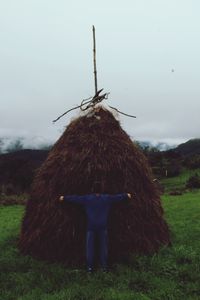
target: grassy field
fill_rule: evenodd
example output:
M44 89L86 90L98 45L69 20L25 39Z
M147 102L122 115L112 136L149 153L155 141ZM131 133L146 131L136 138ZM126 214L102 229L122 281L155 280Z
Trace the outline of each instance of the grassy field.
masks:
M196 174L200 175L200 169L191 170L187 169L184 169L179 176L173 177L168 177L161 180L161 181L165 188L165 192L168 192L175 189L184 189L186 183L189 178L190 177Z
M170 225L172 233L173 247L161 249L160 253L151 257L141 256L132 256L129 265L116 265L111 273L105 274L99 271L92 275L87 275L84 270L78 270L68 269L61 265L57 264L50 264L32 259L31 257L25 257L20 254L16 247L17 238L19 233L20 224L24 209L23 205L0 206L0 299L3 300L41 300L57 300L66 299L73 300L77 299L88 300L129 300L134 299L138 300L157 299L169 300L178 299L200 299L200 197L200 191L185 193L183 196L173 196L163 195L163 202L167 220Z

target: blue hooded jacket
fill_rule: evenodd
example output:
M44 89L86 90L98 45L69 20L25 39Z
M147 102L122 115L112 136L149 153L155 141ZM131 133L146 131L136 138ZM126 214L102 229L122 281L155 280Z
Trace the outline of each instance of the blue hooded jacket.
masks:
M110 208L113 203L114 203L129 199L126 193L122 193L124 194L117 194L113 195L105 194L92 194L81 196L74 195L70 195L64 196L64 201L67 202L69 201L75 203L83 205L85 209L88 221L87 230L93 230L106 229L107 225L107 221Z

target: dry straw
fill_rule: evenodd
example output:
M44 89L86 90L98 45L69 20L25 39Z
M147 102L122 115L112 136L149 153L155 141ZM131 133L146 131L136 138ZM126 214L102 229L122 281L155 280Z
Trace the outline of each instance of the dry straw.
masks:
M130 253L142 253L149 254L157 252L161 246L170 244L170 240L168 227L164 219L159 194L153 181L151 172L146 159L142 153L132 141L114 117L112 113L101 108L90 117L82 116L71 122L50 152L47 159L38 171L32 186L31 196L27 206L23 221L19 244L22 253L29 254L39 258L51 261L63 261L69 265L73 264L79 265L85 261L85 244L86 218L82 207L69 203L62 205L58 203L58 196L64 194L88 194L96 192L115 194L116 193L129 192L134 195L130 203L124 203L116 204L112 209L108 224L109 240L109 256L114 261L119 261L128 257Z

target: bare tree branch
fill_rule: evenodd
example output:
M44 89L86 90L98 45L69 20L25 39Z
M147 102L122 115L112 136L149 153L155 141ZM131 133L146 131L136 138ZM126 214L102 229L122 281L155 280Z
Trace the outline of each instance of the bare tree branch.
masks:
M70 109L58 117L57 119L53 120L53 124L54 123L60 119L62 117L71 111L79 108L83 111L88 110L86 109L92 108L98 103L102 102L103 100L108 98L109 93L105 93L102 95L99 94L104 90L102 89L98 91L97 92L94 97L90 97L82 100L81 104L71 109ZM85 108L85 106L87 103L88 105Z
M53 124L54 123L64 116L65 115L71 111L82 107L84 105L92 101L90 100L84 103L82 102L85 101L92 98L93 97L89 97L91 98L85 99L81 102L81 105L79 105L71 109L70 109L58 117L57 119L53 120Z
M124 113L120 111L114 107L108 105L109 107L115 110L119 113L129 117L136 118L136 116L131 115Z
M79 108L82 110L80 111L85 111L90 108L94 108L96 104L97 104L103 101L104 100L108 99L108 97L109 93L105 93L101 95L99 94L104 90L102 89L98 91L97 92L93 98L92 97L85 99L82 100L81 104L71 109L70 109L58 117L57 119L53 120L53 124L65 115L71 111ZM120 111L116 108L108 105L109 107L113 109L119 113L129 117L136 118L136 116L131 115L124 113Z

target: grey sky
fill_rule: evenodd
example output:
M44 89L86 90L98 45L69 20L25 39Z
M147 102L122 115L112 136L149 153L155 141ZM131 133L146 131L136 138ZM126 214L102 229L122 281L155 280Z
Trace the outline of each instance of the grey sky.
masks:
M76 113L71 113L53 125L51 121L66 110L79 103L83 99L93 95L94 91L92 56L92 25L96 25L97 45L98 87L110 93L109 104L125 112L136 115L138 119L131 119L121 116L122 127L135 139L182 141L194 137L199 137L200 120L199 116L200 106L200 79L200 2L196 0L126 0L122 1L104 0L99 1L35 0L8 0L0 2L0 39L1 43L0 52L0 135L36 137L39 139L56 140L62 132L64 127Z

